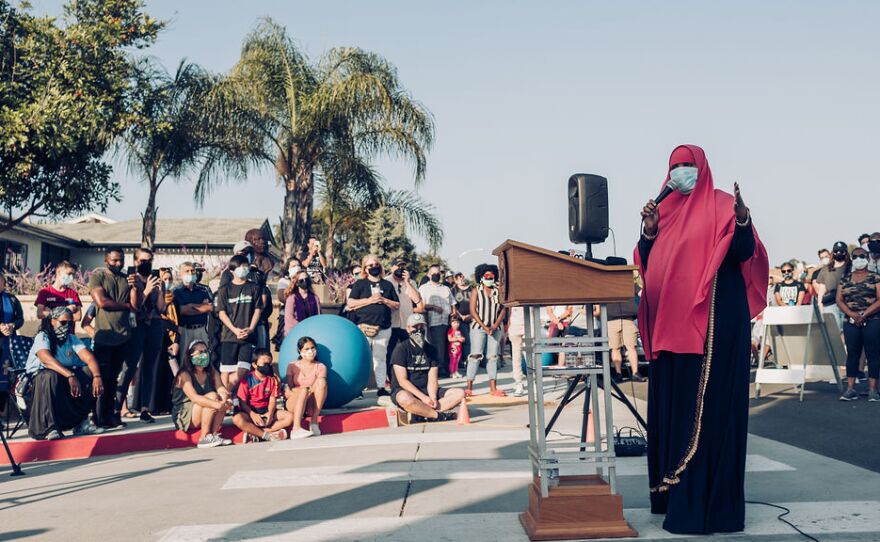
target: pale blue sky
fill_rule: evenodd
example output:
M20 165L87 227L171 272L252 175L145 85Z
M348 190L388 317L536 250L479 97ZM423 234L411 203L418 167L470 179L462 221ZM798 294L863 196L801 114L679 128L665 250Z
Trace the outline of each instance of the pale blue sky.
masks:
M705 147L718 187L731 191L737 179L774 264L791 257L815 260L815 250L839 239L854 243L858 234L880 229L877 185L880 101L880 2L829 1L717 2L393 2L147 1L148 12L171 23L149 51L171 68L184 57L214 71L227 71L237 59L242 39L262 15L277 19L314 59L333 46L357 46L380 53L397 66L404 85L435 114L437 131L421 196L436 204L448 238L441 252L455 266L468 271L489 252L457 256L470 248L493 249L508 237L554 249L567 248L566 180L574 172L598 173L609 178L611 225L616 234L618 253L630 258L638 233L640 208L661 186L669 153L677 143L693 143ZM280 192L270 172L254 173L247 186L219 189L202 212L190 201L191 185L168 186L159 196L159 216L279 216ZM140 216L146 191L117 168L125 199L107 213L118 220ZM405 165L381 163L379 168L393 187L412 187L410 171ZM59 1L34 0L36 10L57 14ZM600 255L612 253L610 240L595 251Z

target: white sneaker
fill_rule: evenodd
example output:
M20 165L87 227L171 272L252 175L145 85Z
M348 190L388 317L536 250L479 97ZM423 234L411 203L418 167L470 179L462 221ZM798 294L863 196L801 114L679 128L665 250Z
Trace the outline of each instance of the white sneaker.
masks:
M204 438L200 439L197 445L199 449L207 448L211 448L215 447L222 446L222 441L212 434L207 434Z
M217 439L221 442L220 446L225 446L232 445L233 443L232 439L223 438L221 434L219 433L215 433L214 435L216 439Z
M314 436L313 435L312 432L303 428L299 428L291 432L290 437L291 440L302 439Z
M286 430L283 428L277 431L268 433L268 441L278 441L286 439L288 435Z
M313 436L319 436L321 435L321 431L318 424L316 423L310 423L310 430Z
M517 383L512 395L516 397L521 397L527 395L527 393L522 383Z
M451 378L459 379L462 378L462 374L457 371L451 375Z

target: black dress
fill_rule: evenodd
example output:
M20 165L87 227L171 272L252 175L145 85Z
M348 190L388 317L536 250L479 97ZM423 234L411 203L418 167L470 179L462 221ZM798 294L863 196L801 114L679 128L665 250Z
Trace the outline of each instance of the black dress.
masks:
M662 527L670 532L684 534L706 534L716 532L735 532L744 530L744 484L747 432L750 364L750 318L745 283L739 264L754 255L755 241L752 226L736 227L730 249L717 274L714 296L714 324L712 356L663 352L651 364L648 400L648 466L651 508L652 513L667 514ZM639 244L641 258L646 268L653 243L642 238Z

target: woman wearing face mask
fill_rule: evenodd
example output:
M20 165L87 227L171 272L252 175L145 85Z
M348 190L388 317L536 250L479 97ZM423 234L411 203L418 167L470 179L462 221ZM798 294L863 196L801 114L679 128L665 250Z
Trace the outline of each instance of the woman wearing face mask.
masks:
M501 328L506 311L500 301L499 293L496 283L498 272L497 266L489 264L480 264L475 270L475 277L479 277L480 285L471 293L470 306L472 320L470 333L471 351L468 357L467 370L467 383L465 395L469 397L473 395L473 384L481 360L486 359L490 390L490 396L503 397L507 394L496 387L497 367L500 356L500 343L503 331Z
M94 408L95 400L103 391L103 383L100 369L93 355L72 332L74 324L72 312L65 306L54 308L42 321L30 352L25 371L34 379L29 409L28 432L31 437L40 440L54 440L62 438L64 430L73 429L74 436L102 433L89 419L89 412Z
M294 257L288 259L286 263L282 268L284 270L285 274L279 278L276 290L277 299L282 305L286 302L286 298L291 285L296 282L296 278L303 269L300 260Z
M290 438L297 439L320 435L319 422L320 413L328 393L327 382L327 367L316 360L317 350L315 341L308 336L298 339L297 346L300 356L298 360L291 362L288 366L285 380L287 385L286 396L286 407L293 415L293 422ZM302 419L308 410L311 419L309 431L301 427Z
M231 444L231 440L222 438L219 432L226 410L233 405L228 392L223 385L220 376L211 363L207 344L200 340L195 340L188 346L182 360L181 369L176 377L172 395L172 418L177 429L186 432L192 427L200 429L199 448L208 448Z
M861 248L855 248L852 253L852 270L841 279L837 289L837 305L846 317L843 330L847 351L847 360L846 364L848 388L839 399L845 401L857 400L859 396L855 389L860 359L863 351L867 359L869 392L868 400L872 402L880 401L880 395L877 388L877 382L880 375L880 275L868 270L868 252Z
M300 271L296 277L296 281L292 283L285 297L286 298L284 312L284 336L286 337L295 326L304 319L321 314L321 306L318 298L312 291L312 283L306 271Z
M747 432L750 348L750 319L765 308L769 268L767 255L754 230L748 210L735 183L733 196L716 189L703 149L688 144L673 150L665 183L674 190L659 208L652 199L642 211L643 231L634 255L644 281L638 321L646 356L651 362L648 403L648 469L652 513L667 514L662 526L670 532L688 534L741 531L744 527L744 482Z

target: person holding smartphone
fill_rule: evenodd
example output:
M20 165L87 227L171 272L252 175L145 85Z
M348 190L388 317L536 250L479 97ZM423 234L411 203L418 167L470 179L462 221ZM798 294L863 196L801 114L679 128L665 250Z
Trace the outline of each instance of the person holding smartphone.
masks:
M163 344L165 328L162 316L166 311L165 287L159 275L159 269L153 270L153 252L146 248L137 248L134 254L134 273L134 285L143 301L138 310L134 312L135 322L129 344L129 356L120 375L116 397L117 408L121 410L128 394L129 388L137 372L136 386L132 404L127 404L128 408L122 415L128 418L137 418L144 423L155 423L151 413L157 409L156 372Z

